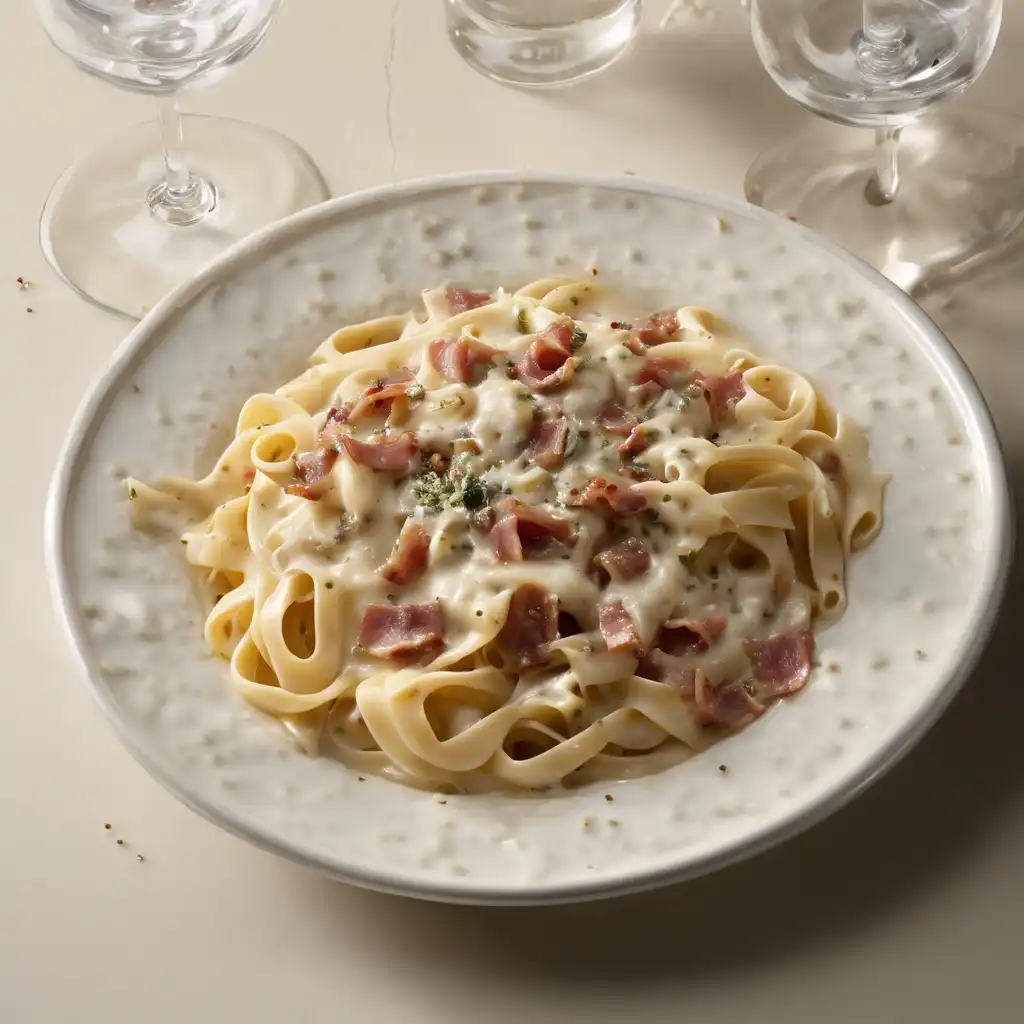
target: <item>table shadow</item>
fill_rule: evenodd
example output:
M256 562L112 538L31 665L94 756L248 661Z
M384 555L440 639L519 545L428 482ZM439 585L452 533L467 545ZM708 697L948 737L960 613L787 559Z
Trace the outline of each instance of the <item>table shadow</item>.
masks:
M1024 569L1019 560L1012 571L1006 602L977 670L940 722L894 770L855 802L815 828L754 859L709 876L654 892L583 905L534 908L480 908L437 905L360 891L303 872L293 875L297 901L329 938L346 934L357 920L363 946L398 963L407 955L420 969L446 971L453 963L501 982L513 977L518 985L599 990L613 978L617 991L666 979L719 977L774 965L810 947L847 942L868 927L878 927L970 867L970 862L1024 798L1024 759L1019 758L1019 724L1024 718L1024 689L1018 676L1020 641L1024 628ZM1021 379L1024 348L1012 323L985 295L985 282L972 278L963 282L971 301L962 305L953 283L949 294L930 296L931 311L971 363L988 354L988 373ZM1021 419L1013 433L1022 443L1007 450L1010 478L1018 502L1024 489L1024 402L994 407L998 422ZM996 268L990 278L1010 295L1024 293L1024 262Z
M703 161L713 141L716 152L731 141L753 154L777 141L781 135L800 125L809 116L774 84L757 57L747 26L740 31L713 28L702 32L652 31L642 33L624 59L596 77L555 90L537 92L537 100L609 124L609 143L615 145L641 131L655 148L659 138L678 133L677 103L680 95L700 96L699 122L703 129L692 132L693 162ZM630 151L628 147L622 155L628 165Z

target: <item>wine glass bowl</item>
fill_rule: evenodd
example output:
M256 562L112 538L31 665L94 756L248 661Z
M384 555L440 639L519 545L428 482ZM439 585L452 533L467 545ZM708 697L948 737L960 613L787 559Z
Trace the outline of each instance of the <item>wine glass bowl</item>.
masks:
M769 75L789 96L820 118L759 156L748 171L744 190L749 201L795 219L835 239L908 290L916 289L931 272L949 270L997 247L1024 222L1024 125L998 112L945 105L975 83L992 55L1001 23L1003 0L751 0L751 25L756 50ZM874 130L860 133L848 131L850 127Z
M158 122L138 126L75 163L58 180L46 201L39 225L43 253L60 276L84 296L109 309L137 317L202 264L239 239L274 220L326 198L327 186L309 156L284 135L259 126L221 118L181 118L176 98L183 90L221 78L261 44L283 0L34 0L44 28L54 45L84 71L126 90L153 95L160 101Z
M890 0L868 5L852 0L751 0L751 28L756 50L769 75L791 98L821 117L851 126L877 127L907 124L923 115L931 106L965 91L983 71L994 49L1001 22L1002 0ZM865 6L872 9L877 20L872 26L865 24Z

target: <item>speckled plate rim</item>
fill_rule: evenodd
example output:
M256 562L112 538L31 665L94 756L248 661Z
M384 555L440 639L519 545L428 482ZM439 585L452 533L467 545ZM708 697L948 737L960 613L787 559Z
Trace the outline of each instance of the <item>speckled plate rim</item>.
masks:
M987 403L960 354L921 308L897 286L838 245L772 213L726 197L635 177L500 171L464 172L375 187L322 203L277 222L237 243L161 300L127 336L92 383L72 420L53 475L45 509L44 532L47 574L56 609L80 670L102 711L131 755L176 798L206 819L261 848L344 881L380 891L452 903L518 905L578 902L642 891L690 879L750 858L804 831L843 807L898 763L934 725L967 680L983 652L999 612L1013 556L1014 514L1002 451ZM979 569L984 600L980 601L959 661L947 669L943 684L864 765L790 813L703 856L686 853L678 866L637 870L614 879L586 879L570 883L519 883L505 887L461 881L451 886L434 882L412 882L400 872L351 868L332 859L307 853L207 800L158 764L129 720L120 713L109 690L94 679L85 655L85 636L71 599L65 514L83 447L119 375L159 336L167 324L214 285L231 276L236 267L364 206L459 188L521 184L613 189L703 205L711 211L767 224L806 245L825 252L872 286L898 313L917 347L925 351L976 426L996 532Z

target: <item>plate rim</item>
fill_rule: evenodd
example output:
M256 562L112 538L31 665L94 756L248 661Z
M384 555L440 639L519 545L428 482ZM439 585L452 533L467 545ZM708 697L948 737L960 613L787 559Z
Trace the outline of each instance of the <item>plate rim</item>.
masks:
M695 878L753 857L811 828L848 804L899 763L943 715L975 669L998 618L1009 577L1014 545L1014 508L1002 448L988 404L963 358L935 322L903 290L839 245L773 213L727 196L634 176L485 170L435 175L367 188L328 200L273 223L231 246L163 297L123 339L90 382L67 429L50 482L44 513L44 554L51 599L79 673L119 740L136 761L175 798L212 823L264 850L343 881L379 891L442 902L485 905L533 905L581 902L639 892ZM832 256L879 291L910 329L916 345L933 357L957 390L978 433L979 455L985 466L996 531L981 573L985 595L960 658L935 696L918 710L855 772L843 776L810 803L794 809L769 826L729 841L724 847L688 858L685 863L627 871L614 878L580 876L576 881L493 884L410 880L407 872L351 867L292 845L208 799L156 762L129 718L120 714L110 689L95 681L84 653L84 637L72 604L65 514L82 448L116 381L139 352L181 312L245 261L357 210L382 202L488 185L548 185L617 190L682 201L773 226Z

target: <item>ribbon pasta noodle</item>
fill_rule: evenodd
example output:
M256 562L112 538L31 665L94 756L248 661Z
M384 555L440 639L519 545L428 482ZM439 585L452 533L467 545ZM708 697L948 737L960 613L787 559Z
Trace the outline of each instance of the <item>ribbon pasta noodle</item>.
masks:
M846 564L881 530L884 480L869 463L866 439L850 419L834 411L804 376L741 349L714 313L695 307L647 315L606 291L594 278L554 277L492 295L452 287L424 292L422 310L342 328L315 350L308 370L273 393L252 395L240 411L234 437L205 478L129 482L133 516L140 525L185 515L180 540L209 600L205 640L229 664L232 683L246 700L283 723L308 753L330 753L352 766L417 785L466 791L494 786L533 789L660 770L751 721L806 684L813 664L813 627L836 621L846 607Z

